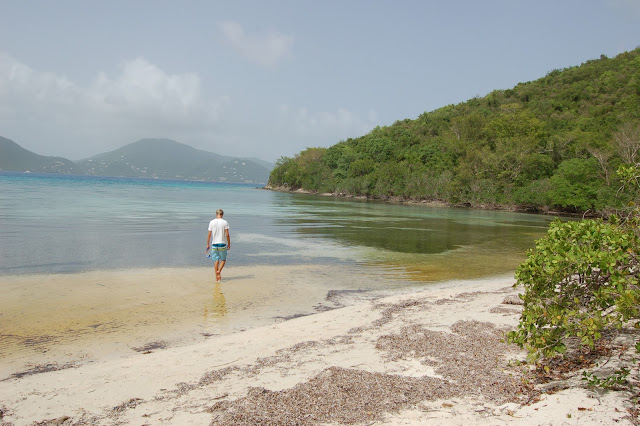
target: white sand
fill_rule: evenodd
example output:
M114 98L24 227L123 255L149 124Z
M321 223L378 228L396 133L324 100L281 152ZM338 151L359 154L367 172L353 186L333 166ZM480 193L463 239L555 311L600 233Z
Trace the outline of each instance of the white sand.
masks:
M96 361L79 367L9 379L0 382L0 405L3 415L2 422L17 425L26 425L38 421L68 418L67 424L84 421L99 424L141 424L209 425L218 413L206 411L217 402L237 400L246 396L251 387L260 387L274 391L285 390L307 382L329 367L338 367L372 373L381 373L410 377L437 376L433 367L408 354L404 359L393 360L375 345L381 336L397 334L404 327L415 325L439 332L450 333L452 325L461 320L489 322L501 327L516 325L520 306L500 305L506 295L513 294L511 278L442 284L410 294L398 295L227 335L214 336L201 343ZM397 412L389 413L369 424L501 424L572 425L625 423L625 394L612 392L597 394L581 387L573 387L557 393L543 396L539 402L526 406L515 403L496 405L475 395L445 400L424 401ZM406 303L385 318L385 310L407 301L416 301L415 305ZM522 353L509 353L505 357L522 357ZM441 357L446 362L447 354L444 350Z

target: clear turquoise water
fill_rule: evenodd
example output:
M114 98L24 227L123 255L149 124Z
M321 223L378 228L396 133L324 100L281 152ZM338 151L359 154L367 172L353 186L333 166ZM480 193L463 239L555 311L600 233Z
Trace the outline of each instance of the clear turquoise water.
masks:
M514 213L425 207L272 192L248 185L56 175L46 175L0 172L0 274L63 273L110 269L160 267L204 266L209 264L204 254L208 223L217 208L223 208L231 227L232 247L228 260L237 265L328 263L390 264L423 272L433 262L440 270L458 259L469 259L468 268L475 263L468 256L480 256L474 275L481 276L502 273L511 268L546 230L550 217ZM495 259L495 265L488 265L486 259Z

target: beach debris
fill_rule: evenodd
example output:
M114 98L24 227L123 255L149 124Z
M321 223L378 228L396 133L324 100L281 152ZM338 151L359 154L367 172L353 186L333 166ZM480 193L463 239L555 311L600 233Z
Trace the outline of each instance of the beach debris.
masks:
M313 315L310 313L296 313L298 314L294 314L287 316L275 316L274 319L279 320L286 321L311 315Z
M212 398L212 400L218 400L223 399L229 396L229 394L227 393L223 393L223 394L217 397Z
M2 381L13 379L19 379L27 376L44 373L62 370L72 368L77 368L77 365L73 363L66 363L61 365L55 362L44 364L37 364L33 367L28 370L21 372L15 373L10 376Z
M169 400L176 397L181 397L198 388L210 385L216 382L223 380L229 374L239 371L241 368L234 366L230 366L221 369L208 372L195 384L182 382L176 384L176 388L171 390L165 389L160 389L165 393L162 395L158 395L153 399L156 401L160 401Z
M119 413L124 411L128 409L134 408L138 405L144 402L144 400L140 398L132 398L127 401L117 406L113 407L112 411L116 413Z
M458 321L452 327L452 333L429 330L421 326L404 327L398 334L380 336L375 347L385 353L389 361L418 357L425 364L435 366L438 377L415 377L365 371L351 368L329 367L308 381L285 390L273 391L260 387L250 388L246 396L235 400L216 401L207 411L214 414L212 424L275 424L362 423L381 420L385 414L416 406L421 402L443 400L442 407L452 409L452 398L472 395L499 404L519 402L526 398L532 386L522 379L522 371L504 371L502 357L509 349L504 341L504 330L496 328L493 324L474 321ZM319 342L303 342L290 349L290 353L303 349L307 350L316 346ZM386 308L383 322L390 321L398 306ZM402 302L403 309L421 304L409 302Z
M350 305L358 301L365 299L361 297L356 297L359 295L370 292L370 290L362 289L346 289L344 290L332 290L328 291L325 300L333 303L339 307Z
M423 309L431 304L429 301L411 299L399 303L391 304L376 304L375 309L384 309L381 314L381 317L368 326L362 326L353 328L348 331L349 334L358 334L368 330L377 329L393 321L394 315L399 314L409 308L414 308Z
M198 384L202 386L208 385L216 382L221 380L230 374L239 370L239 367L233 366L229 366L231 367L226 367L222 369L211 371L205 374L200 380Z
M151 342L144 345L140 347L132 347L133 350L137 352L147 353L151 353L151 351L158 349L165 349L167 346L166 342L161 340L159 341Z
M517 295L507 295L504 299L502 303L503 304L520 305L524 305L524 301Z
M453 384L459 395L475 395L499 404L522 400L521 396L530 392L533 385L529 385L521 379L524 372L505 372L502 367L505 363L502 357L512 349L504 340L505 330L496 328L495 324L475 321L458 321L451 327L452 333L430 330L420 325L405 327L397 334L381 336L377 341L376 348L386 352L389 362L411 358L420 359L423 364L435 367L435 372Z
M381 419L384 413L393 412L431 398L435 395L450 395L453 387L443 385L442 379L428 377L416 378L335 367L329 367L307 382L298 384L292 388L280 391L273 391L262 388L250 388L247 396L234 401L220 401L211 406L207 411L215 414L211 425L234 424L298 424L337 423L345 424L360 423Z
M338 309L338 307L334 306L333 307L324 305L325 304L319 303L321 304L314 305L314 307L313 307L316 312L325 312L330 311L336 309Z
M324 341L325 345L351 345L355 344L353 336L337 336L332 338L331 338Z
M308 350L306 349L321 347L322 345L320 342L316 341L305 341L296 344L286 349L277 351L278 354L286 352L292 352L294 353L301 350Z
M182 382L176 384L176 387L175 394L179 396L184 395L190 392L198 387L198 386L199 385Z
M472 300L476 297L481 295L488 294L488 292L475 291L477 292L465 292L457 294L457 295L446 298L442 298L435 301L434 304L436 305L455 304L463 301L467 301Z
M40 422L34 422L33 425L40 426L58 426L66 424L67 424L68 421L70 425L71 423L71 417L67 416L64 416L54 419L45 420Z
M27 347L42 346L46 344L56 343L58 339L54 336L50 335L43 335L39 336L32 336L26 337L22 339L22 344Z
M521 314L522 310L521 309L513 308L509 308L502 306L495 306L488 311L491 313L493 313L507 315Z

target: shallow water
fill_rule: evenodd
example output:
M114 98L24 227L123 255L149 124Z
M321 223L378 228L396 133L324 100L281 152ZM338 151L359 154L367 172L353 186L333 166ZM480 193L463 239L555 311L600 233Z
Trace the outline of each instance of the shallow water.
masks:
M252 265L344 264L389 262L395 265L433 265L437 269L448 269L449 258L458 259L461 252L465 258L479 256L478 272L467 271L471 276L505 272L513 267L514 261L496 261L488 268L484 260L487 256L501 258L513 253L520 259L536 238L545 233L550 217L523 214L391 204L272 192L245 185L26 174L0 172L0 275L39 273L70 273L106 269L208 266L204 251L207 226L217 208L225 208L225 217L231 224L232 246L230 261L239 266ZM420 279L438 280L442 277L421 276Z
M182 345L205 340L209 336L236 332L342 306L345 301L340 292L328 299L327 294L336 290L349 290L356 286L368 291L359 297L380 297L400 290L407 285L392 274L356 266L296 265L262 266L231 266L223 271L223 283L214 283L212 268L158 268L90 271L71 274L45 274L5 276L0 282L0 306L2 330L0 334L0 379L28 370L36 365L78 363L170 346Z
M243 185L0 173L0 336L0 359L4 360L0 378L43 363L89 362L100 357L125 355L151 344L177 345L205 339L208 335L232 332L350 303L348 298L326 300L330 291L366 290L356 297L368 297L402 291L440 281L511 274L537 238L544 234L551 218L524 214L392 204L272 192ZM231 226L232 245L221 285L214 284L211 262L203 255L208 222L220 206Z

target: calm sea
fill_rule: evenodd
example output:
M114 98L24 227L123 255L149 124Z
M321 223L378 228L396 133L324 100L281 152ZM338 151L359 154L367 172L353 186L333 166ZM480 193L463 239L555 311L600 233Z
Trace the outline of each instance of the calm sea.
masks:
M536 239L546 232L549 217L510 213L392 204L273 192L246 185L10 173L0 171L0 379L29 370L33 365L80 364L114 356L124 356L147 346L164 347L190 344L218 334L231 333L341 306L442 281L484 278L512 273ZM223 208L230 227L232 246L221 283L215 283L211 263L204 254L208 224L217 208Z
M229 265L283 265L353 263L376 266L387 265L400 268L424 281L494 275L510 271L524 258L524 254L545 231L550 217L514 213L387 204L379 202L359 201L266 191L250 185L0 172L0 275L70 273L110 269L209 266L204 254L208 224L217 208L222 208L231 227L232 249L229 254Z

